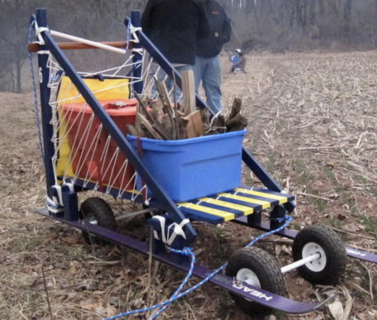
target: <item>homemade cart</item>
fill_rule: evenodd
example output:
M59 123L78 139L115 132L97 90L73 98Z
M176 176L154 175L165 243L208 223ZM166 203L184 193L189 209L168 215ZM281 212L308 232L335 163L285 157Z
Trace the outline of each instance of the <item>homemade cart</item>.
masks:
M190 263L184 258L179 259L172 249L180 250L193 244L197 234L191 222L196 220L218 225L227 221L293 238L293 263L281 268L273 257L259 248L251 247L240 249L231 256L226 266L216 272L196 264L191 270L194 275L218 285L229 291L237 305L248 313L267 313L274 309L290 313L305 313L320 307L324 303L302 303L285 298L284 273L297 268L304 278L314 284L338 284L345 270L347 255L371 262L377 262L377 255L345 247L337 235L331 230L319 225L307 227L297 233L285 228L289 215L295 208L294 196L286 194L250 153L241 146L245 131L239 131L183 140L163 141L129 136L126 125L135 123L137 103L133 91L142 96L152 91L151 71L157 66L166 73L166 79L173 79L176 86L181 87L180 75L143 33L139 27L140 13L132 12L131 19L126 19L127 40L123 42L99 43L65 34L48 29L46 10L40 8L31 19L36 41L29 43L29 51L38 53L42 151L46 173L47 193L47 207L37 212L80 229L88 241L109 240L145 254L153 254L154 258L184 271L190 271ZM121 54L125 57L122 65L95 72L78 72L62 51L73 49L101 49ZM117 222L123 218L151 212L148 222L153 232L153 248L151 253L148 244L117 232ZM144 205L144 210L115 216L108 203L98 197L89 198L79 205L77 193L94 190ZM265 187L240 186L242 160ZM207 108L206 104L197 95L196 102L198 107ZM53 37L59 37L72 42L56 43ZM262 212L268 212L269 221L263 221Z

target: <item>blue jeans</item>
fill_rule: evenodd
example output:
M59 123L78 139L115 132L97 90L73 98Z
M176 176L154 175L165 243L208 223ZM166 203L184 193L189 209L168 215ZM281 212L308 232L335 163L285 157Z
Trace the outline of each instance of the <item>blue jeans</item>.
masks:
M195 79L195 88L197 94L201 81L206 95L206 100L210 110L215 114L222 110L222 105L221 98L222 100L221 83L221 78L222 73L220 60L218 55L212 58L205 58L197 56L196 58L196 62L193 68Z
M174 96L173 92L175 91L175 101L179 103L183 103L183 98L181 89L177 86L175 86L174 90L172 90L175 84L173 78L168 77L165 71L161 68L159 70L157 74L158 66L156 63L153 63L150 72L151 76L156 76L159 81L164 81L168 92L171 92L170 97L173 103L174 101ZM179 74L183 71L186 70L191 70L193 66L189 65L182 65L174 66L174 64L173 63L173 67L177 70ZM154 98L158 96L158 92L156 87L153 83L151 95Z

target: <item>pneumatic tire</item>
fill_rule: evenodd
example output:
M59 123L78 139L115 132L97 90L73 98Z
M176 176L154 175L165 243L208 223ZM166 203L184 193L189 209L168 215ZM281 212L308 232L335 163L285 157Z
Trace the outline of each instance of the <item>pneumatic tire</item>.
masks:
M277 260L267 252L257 247L252 247L239 250L234 254L231 257L226 268L226 275L234 278L238 280L270 292L283 296L286 294L285 281ZM230 293L236 305L246 313L252 315L258 315L262 316L272 314L273 310L250 300L248 300L240 296Z
M340 238L334 231L322 225L315 225L306 227L298 233L294 240L292 249L293 253L293 259L296 261L309 256L315 253L320 253L320 258L297 268L302 277L313 284L335 285L341 282L346 269L347 257L345 247Z
M115 231L117 230L117 224L114 213L108 203L102 199L98 197L89 198L83 202L80 208L80 218L86 223L93 224ZM98 244L104 244L109 243L104 240L98 238L91 234L87 231L83 230L82 234L86 242L89 244L97 243Z

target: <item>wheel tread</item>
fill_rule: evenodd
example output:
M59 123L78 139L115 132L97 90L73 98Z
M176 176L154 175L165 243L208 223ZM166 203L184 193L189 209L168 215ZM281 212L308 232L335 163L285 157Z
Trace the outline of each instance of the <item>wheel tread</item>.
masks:
M85 220L85 215L90 214L94 216L97 221L99 226L106 228L110 230L114 231L118 228L116 219L114 214L111 208L107 202L101 198L97 197L93 197L87 199L82 203L80 213L80 218ZM93 237L87 232L83 231L82 233L85 240L90 244L93 242L97 243L102 244L106 243L106 241Z
M257 247L252 247L248 248L244 248L239 250L233 254L229 261L226 269L226 273L228 276L235 277L238 271L242 268L247 267L251 270L256 273L261 284L261 289L280 295L284 296L286 293L285 281L278 262L275 258L265 251ZM267 315L272 313L272 309L260 305L255 302L249 301L237 295L231 294L237 306L241 308L245 312L249 314Z
M337 234L332 230L322 225L312 225L314 226L309 226L300 231L294 240L292 249L293 253L293 257L295 261L302 259L302 249L306 243L314 242L320 245L326 251L327 264L324 270L318 272L314 272L310 270L305 266L298 268L299 272L305 279L314 284L335 285L341 282L346 269L347 257L345 247Z

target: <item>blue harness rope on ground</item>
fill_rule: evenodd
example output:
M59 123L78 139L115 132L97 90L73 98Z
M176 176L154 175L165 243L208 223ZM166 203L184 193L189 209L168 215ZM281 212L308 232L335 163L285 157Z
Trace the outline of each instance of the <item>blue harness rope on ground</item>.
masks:
M192 287L181 293L181 291L191 277L194 269L196 259L194 254L191 248L185 248L182 250L177 250L169 248L170 251L187 256L190 256L191 258L190 268L186 276L179 287L174 293L170 299L158 304L152 306L147 308L139 309L126 312L110 317L103 319L104 320L112 320L127 316L159 309L149 320L154 320L164 311L175 301L183 297L192 292L203 285L207 282L213 277L225 269L228 263L226 263L217 269L212 272L212 273ZM273 234L279 232L288 226L288 224L294 219L290 216L281 219L286 222L277 229L273 230L259 236L254 239L248 244L244 247L250 247L260 240Z

